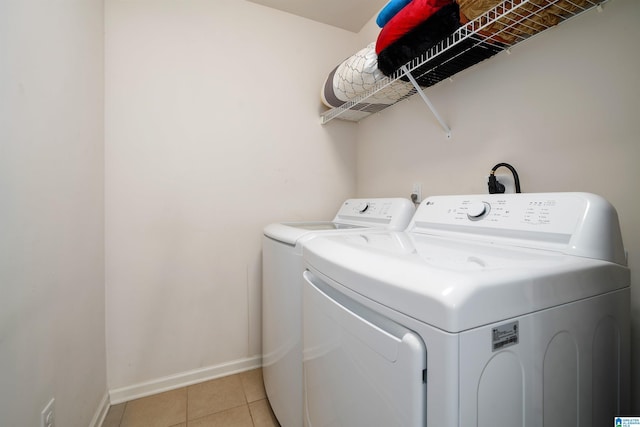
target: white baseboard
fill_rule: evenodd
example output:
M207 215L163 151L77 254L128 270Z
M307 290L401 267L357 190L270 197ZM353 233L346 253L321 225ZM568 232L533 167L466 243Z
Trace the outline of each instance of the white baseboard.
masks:
M88 427L101 427L107 414L108 410L110 406L109 395L106 391L95 414Z
M261 367L262 363L261 355L243 359L222 364L185 372L134 385L111 390L109 392L110 404L117 404L139 398L183 387L221 377Z

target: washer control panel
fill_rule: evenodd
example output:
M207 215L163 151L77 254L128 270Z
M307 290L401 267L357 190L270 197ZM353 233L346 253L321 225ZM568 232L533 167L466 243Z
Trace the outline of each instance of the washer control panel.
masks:
M349 199L344 202L333 220L335 222L357 225L385 225L383 227L398 230L404 230L415 212L414 204L410 200L401 198L376 198L372 199Z

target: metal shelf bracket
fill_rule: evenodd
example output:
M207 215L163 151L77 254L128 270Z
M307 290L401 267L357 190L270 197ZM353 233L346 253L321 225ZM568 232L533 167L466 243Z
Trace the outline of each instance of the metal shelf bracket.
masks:
M445 132L447 139L451 139L451 130L444 121L436 109L417 82L405 64L401 68L404 73L416 90L417 92L429 108Z

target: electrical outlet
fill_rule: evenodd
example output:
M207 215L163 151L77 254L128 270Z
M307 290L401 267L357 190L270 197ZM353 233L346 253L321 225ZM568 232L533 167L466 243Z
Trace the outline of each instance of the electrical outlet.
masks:
M411 193L412 197L412 201L417 204L421 202L422 200L422 191L421 184L419 183L414 183L412 187L412 191ZM416 195L415 196L415 197L412 196Z
M52 398L42 411L41 414L41 427L55 427L55 419L54 406L55 400Z

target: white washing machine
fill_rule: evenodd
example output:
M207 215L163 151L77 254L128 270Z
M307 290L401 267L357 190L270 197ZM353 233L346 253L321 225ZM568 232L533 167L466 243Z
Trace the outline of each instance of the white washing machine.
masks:
M301 277L303 271L302 248L305 243L320 235L343 234L366 230L405 230L415 211L415 205L407 199L399 198L349 199L342 204L332 221L299 222L277 223L269 225L264 229L263 244L262 336L263 364L263 374L265 387L270 404L282 427L301 427L303 422L302 348Z
M630 278L616 212L603 198L587 193L550 193L546 194L509 194L431 197L422 202L406 232L367 233L322 237L312 240L303 249L306 270L303 281L304 424L309 427L346 426L549 427L596 427L611 425L614 416L629 411Z

